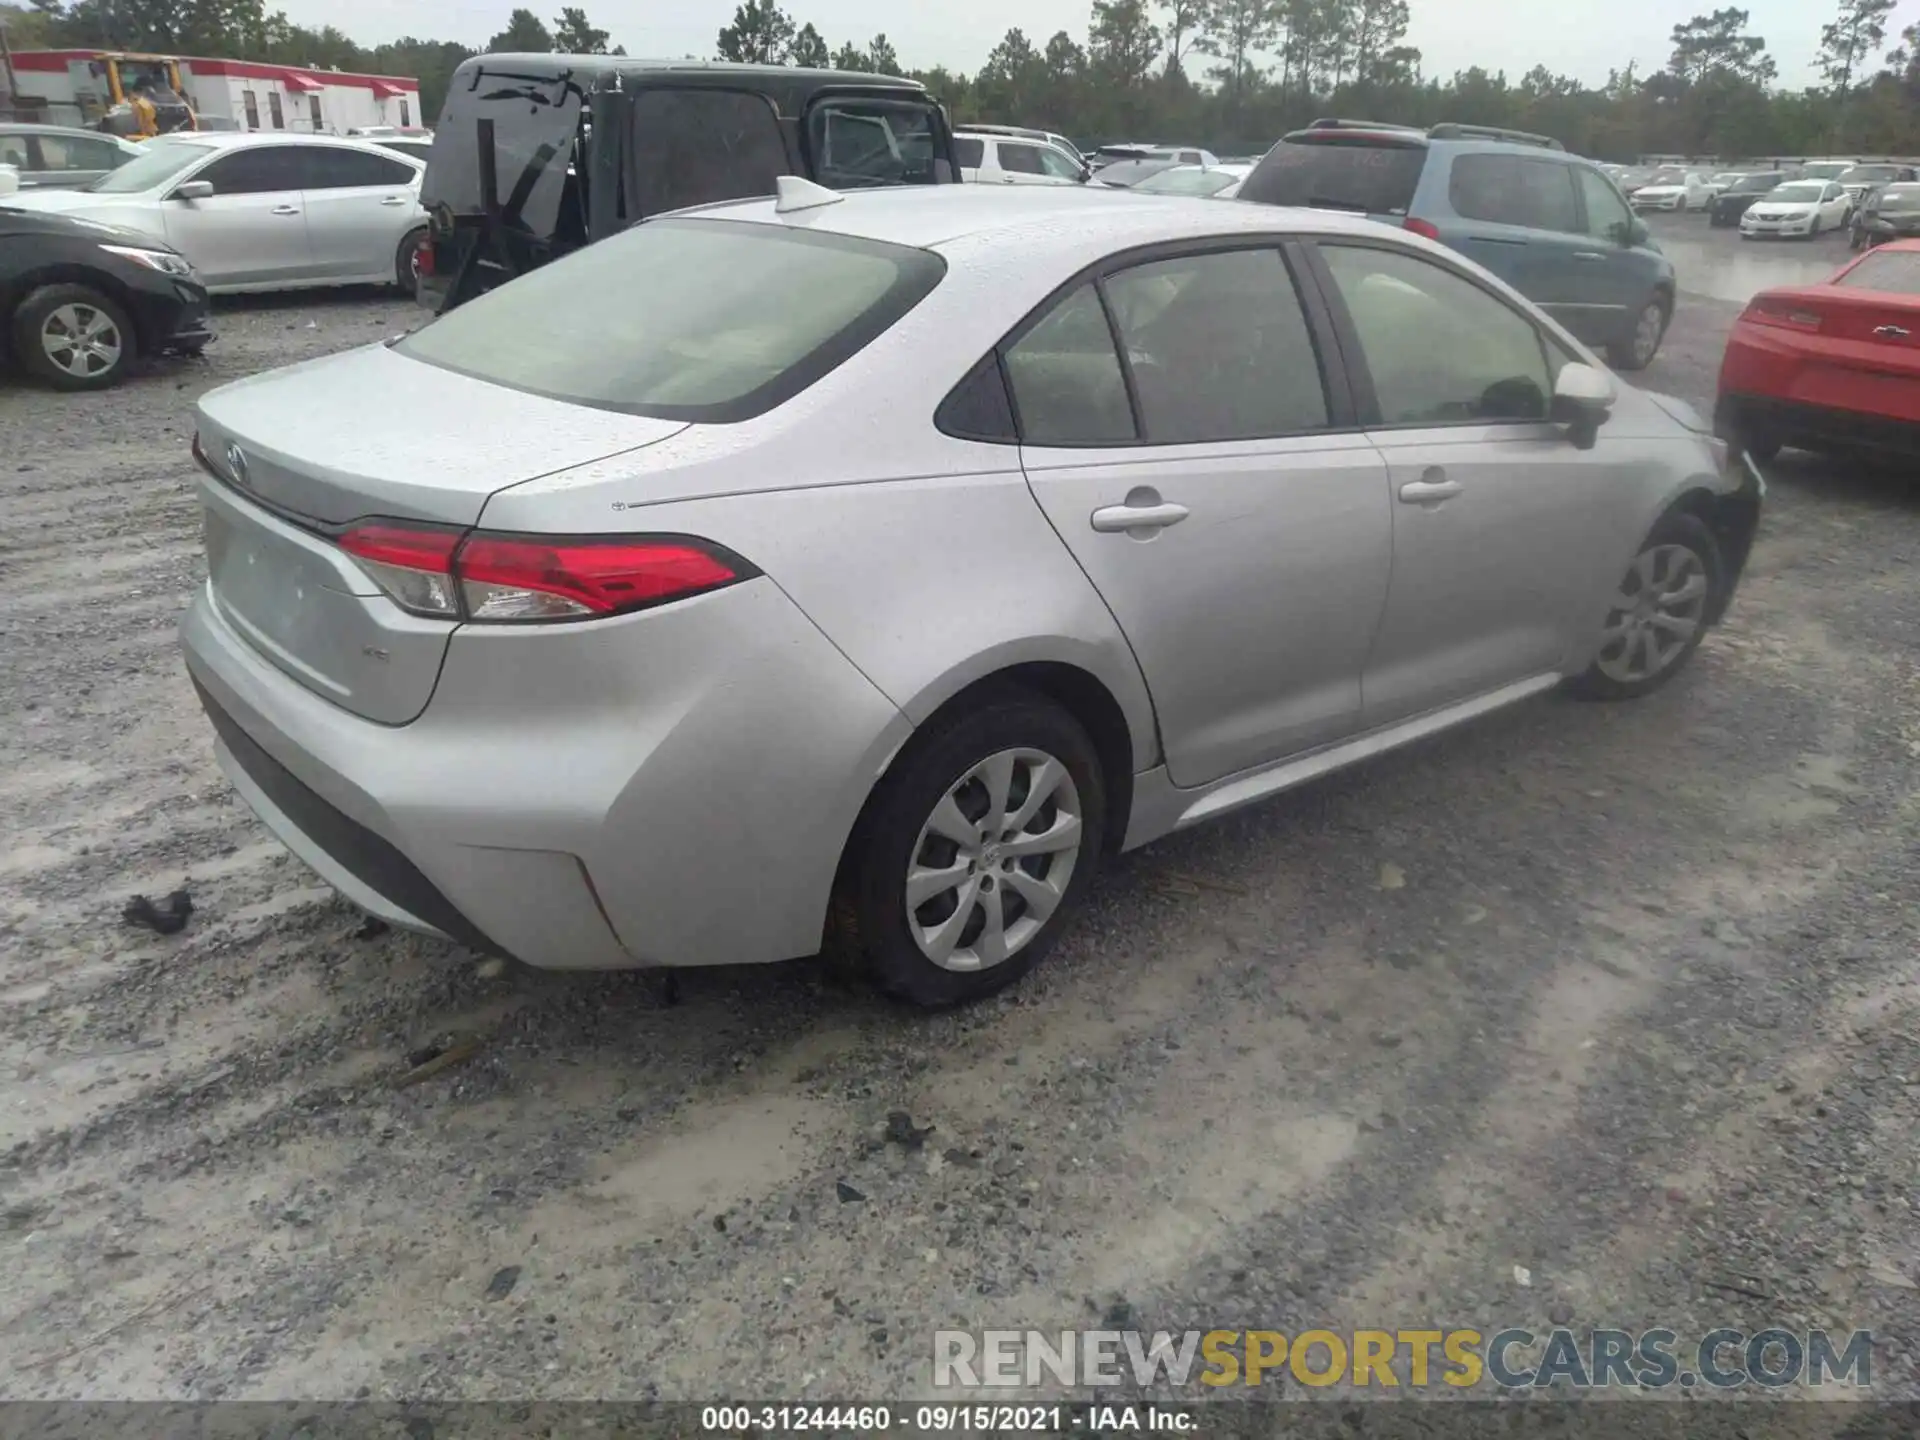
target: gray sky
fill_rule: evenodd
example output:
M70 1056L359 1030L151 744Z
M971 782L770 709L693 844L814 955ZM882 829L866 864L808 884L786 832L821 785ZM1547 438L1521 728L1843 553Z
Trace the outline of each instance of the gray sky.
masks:
M1422 49L1428 73L1443 75L1476 64L1517 77L1537 63L1594 84L1605 80L1608 70L1635 58L1643 71L1665 65L1672 25L1713 9L1721 0L1613 0L1589 5L1511 5L1482 0L1414 0L1410 41ZM885 31L907 68L942 65L972 73L1006 29L1018 24L1037 45L1061 28L1084 41L1089 5L1080 0L975 0L967 6L928 3L906 8L883 0L786 0L796 22L812 21L832 46ZM273 0L294 22L317 27L330 22L367 45L409 34L478 45L503 28L513 0ZM736 0L684 0L670 9L653 0L588 0L587 16L635 55L712 55L716 32L730 20ZM1833 0L1749 0L1753 32L1766 37L1787 85L1808 84L1819 31L1837 7ZM1920 0L1901 0L1889 36L1920 17ZM536 0L533 8L547 20L559 10L557 0Z

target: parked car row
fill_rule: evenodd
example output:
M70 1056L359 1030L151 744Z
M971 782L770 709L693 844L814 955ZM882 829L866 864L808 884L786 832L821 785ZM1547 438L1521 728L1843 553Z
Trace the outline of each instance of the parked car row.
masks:
M208 294L370 283L394 284L411 290L427 217L419 202L422 164L376 143L322 136L251 132L172 136L143 143L132 158L79 188L20 190L0 203L0 233L20 240L0 253L0 316L6 317L7 352L26 371L62 389L98 388L114 384L141 353L196 352L209 343Z

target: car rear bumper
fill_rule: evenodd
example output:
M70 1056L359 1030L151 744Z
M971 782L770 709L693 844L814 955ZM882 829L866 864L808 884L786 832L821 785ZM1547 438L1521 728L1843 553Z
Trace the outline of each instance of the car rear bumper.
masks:
M568 627L467 627L453 636L432 703L411 725L382 725L349 713L267 663L228 622L204 586L182 624L186 665L216 730L218 759L240 794L285 845L350 900L389 922L545 968L590 969L747 963L785 959L817 950L841 850L872 784L910 730L909 723L769 581L763 578L648 612Z
M1920 459L1920 422L1748 393L1722 393L1715 407L1715 433L1731 441L1743 436L1763 436L1780 444L1802 448L1865 451L1903 459Z

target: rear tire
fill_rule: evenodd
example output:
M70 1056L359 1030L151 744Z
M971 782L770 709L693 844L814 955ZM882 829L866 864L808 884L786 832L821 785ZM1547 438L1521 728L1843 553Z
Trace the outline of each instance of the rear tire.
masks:
M1602 645L1587 670L1571 682L1573 691L1584 698L1607 701L1638 698L1664 685L1687 663L1705 635L1714 601L1722 588L1724 569L1718 545L1709 529L1699 518L1681 511L1663 516L1643 542L1609 603Z
M883 992L921 1007L940 1008L981 1000L1015 983L1041 961L1062 933L1097 871L1105 840L1106 794L1098 754L1082 726L1060 706L1024 690L1008 688L950 722L915 737L882 782L864 815L841 909L872 980ZM910 879L919 902L909 908Z
M411 297L417 297L419 288L418 255L420 241L428 234L425 226L409 232L402 240L396 252L395 269L395 286Z
M41 286L28 293L14 312L11 325L12 351L26 372L54 388L69 392L110 388L124 378L138 353L136 331L121 306L98 290L78 283Z
M1610 343L1607 348L1609 361L1615 370L1625 372L1644 370L1657 354L1671 319L1672 302L1663 295L1657 295L1637 312L1634 331L1623 340Z

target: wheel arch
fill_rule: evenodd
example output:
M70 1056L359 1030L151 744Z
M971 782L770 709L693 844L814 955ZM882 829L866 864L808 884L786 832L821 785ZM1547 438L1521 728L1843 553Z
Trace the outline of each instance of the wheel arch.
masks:
M151 338L143 328L144 320L139 306L133 301L131 291L117 278L103 271L73 261L56 261L39 266L8 281L0 298L0 349L10 348L12 320L19 308L35 291L51 285L74 284L96 290L119 306L134 328L136 345L143 353L152 349Z
M1720 585L1707 610L1708 624L1721 622L1747 562L1758 527L1760 504L1759 488L1750 481L1730 493L1696 480L1686 486L1662 509L1654 524L1674 514L1690 515L1705 524L1715 539L1721 565Z
M836 869L834 893L843 895L855 860L866 841L877 797L916 738L941 728L946 722L1003 694L1034 693L1060 706L1086 730L1100 760L1107 802L1107 820L1103 848L1110 854L1117 853L1126 834L1134 793L1135 738L1123 707L1108 685L1091 671L1073 663L1056 660L1020 660L966 682L940 700L916 722L912 733L890 754L868 790L856 819L845 839Z

